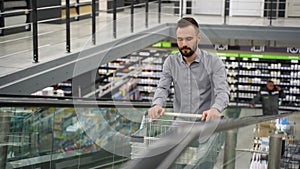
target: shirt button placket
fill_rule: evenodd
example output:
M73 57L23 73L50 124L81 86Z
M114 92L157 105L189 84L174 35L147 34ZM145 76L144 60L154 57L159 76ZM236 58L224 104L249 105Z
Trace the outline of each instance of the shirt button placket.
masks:
M189 65L188 68L188 96L189 102L188 100L189 108L189 113L191 113L191 69Z

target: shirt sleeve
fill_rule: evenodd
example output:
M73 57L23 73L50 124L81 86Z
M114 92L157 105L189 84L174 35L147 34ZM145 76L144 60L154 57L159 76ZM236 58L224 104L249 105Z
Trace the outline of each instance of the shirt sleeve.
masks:
M279 93L279 97L281 98L285 98L286 96L283 90L280 90Z
M158 104L162 106L165 106L166 102L167 99L169 94L170 88L172 82L171 69L171 61L169 56L165 61L163 65L163 69L161 74L159 82L152 101L152 106Z
M228 83L227 78L227 72L225 68L225 66L221 59L218 58L217 65L214 66L218 68L216 69L211 69L213 70L212 75L212 79L214 88L214 92L215 98L214 103L211 108L215 108L221 112L223 112L228 105L229 101L229 95L230 95Z
M261 102L261 90L262 92L261 88L259 91L254 97L251 101L250 104L256 105L254 104L259 103Z

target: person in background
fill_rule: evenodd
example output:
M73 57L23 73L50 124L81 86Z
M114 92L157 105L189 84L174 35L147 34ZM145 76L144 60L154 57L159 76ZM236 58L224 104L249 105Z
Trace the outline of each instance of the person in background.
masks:
M260 103L262 104L263 114L264 115L271 115L278 114L279 106L279 98L284 98L285 96L285 94L281 88L281 87L274 85L274 83L272 80L268 80L266 86L261 88L260 90L252 100L249 105L250 108L252 108L256 105L254 104Z
M199 27L195 19L188 17L184 17L177 22L176 35L179 52L168 56L163 65L163 69L152 102L152 106L148 111L148 116L154 120L161 116L163 116L165 111L164 107L167 99L170 93L170 88L173 83L174 87L174 96L173 109L175 113L202 114L202 118L195 118L175 117L174 123L181 121L189 121L204 122L220 120L222 116L221 114L227 107L229 100L229 88L227 78L227 74L224 63L219 57L199 48L198 46L201 39ZM205 138L200 136L198 143L199 147L203 153L203 157L202 163L196 166L199 168L212 169L216 160L217 155L223 143L222 135L218 133L214 134L212 128L211 134Z

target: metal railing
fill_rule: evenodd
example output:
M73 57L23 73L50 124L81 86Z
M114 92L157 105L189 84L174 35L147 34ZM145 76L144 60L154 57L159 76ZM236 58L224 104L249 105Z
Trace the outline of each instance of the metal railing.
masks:
M297 15L289 13L296 13L295 9L290 7L293 5L286 2L271 0L265 2L257 0L258 1L248 1L228 0L216 0L207 2L183 0L177 0L167 1L170 3L163 3L163 0L152 1L146 0L144 3L134 4L135 0L132 0L130 6L117 6L118 1L111 1L112 7L105 12L112 12L112 18L113 26L112 30L113 38L118 38L118 29L123 29L118 27L118 20L121 19L118 15L118 11L130 10L130 29L131 33L135 32L135 28L138 22L135 18L137 9L140 13L142 10L136 8L144 8L144 12L145 18L143 19L145 24L144 26L145 30L149 27L149 23L153 12L157 12L157 24L164 22L168 22L168 17L173 16L176 18L185 15L196 15L195 17L208 15L224 17L221 24L235 24L231 21L234 16L243 16L245 17L250 16L255 16L269 20L269 26L275 26L274 23L280 17L287 19L287 17ZM56 22L62 20L62 17L56 18L51 18L42 20L38 19L42 12L52 9L65 9L66 13L66 18L64 20L66 24L65 31L66 52L70 53L72 48L71 43L71 33L73 29L70 24L71 19L79 20L77 19L83 15L87 15L91 16L92 21L90 34L92 38L92 44L96 46L96 41L97 25L100 26L99 21L97 24L97 17L102 17L99 14L99 8L102 4L99 5L99 1L93 0L88 4L91 8L89 14L80 14L77 16L70 16L70 9L74 7L78 8L81 4L70 4L69 0L66 1L65 5L55 6L37 7L37 0L30 0L30 9L25 9L21 11L27 14L31 19L32 31L33 60L36 64L40 60L39 51L39 40L41 37L40 32L38 29L38 25L42 23ZM4 23L5 16L8 16L12 13L20 12L20 10L13 10L5 11L3 1L0 16ZM2 32L14 26L8 26L2 25L0 28ZM206 11L202 9L204 7L208 9L211 6L215 6L217 11L214 10ZM24 24L26 27L28 24Z

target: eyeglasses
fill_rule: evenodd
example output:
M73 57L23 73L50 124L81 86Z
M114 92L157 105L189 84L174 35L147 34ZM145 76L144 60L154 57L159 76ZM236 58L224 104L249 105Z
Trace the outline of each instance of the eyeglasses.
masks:
M183 40L188 41L190 41L194 39L194 37L184 37L186 38L181 37L177 37L177 41L185 41Z

